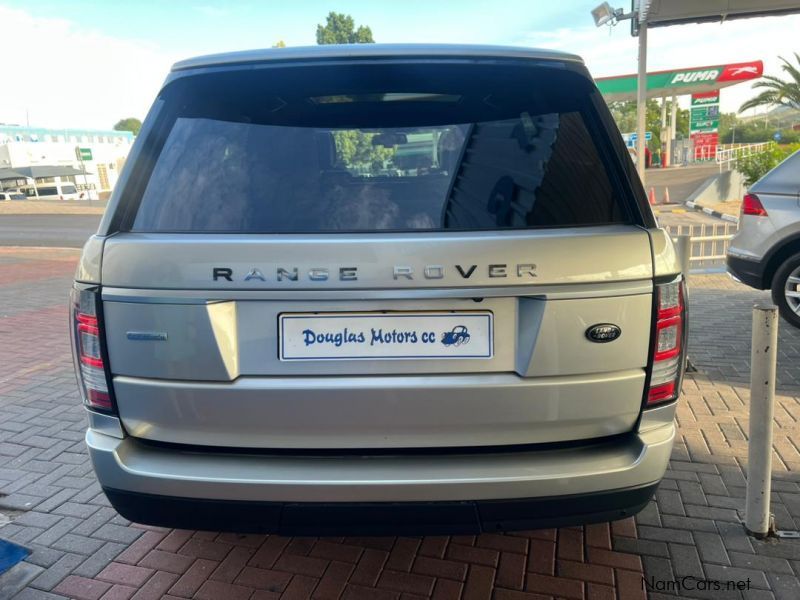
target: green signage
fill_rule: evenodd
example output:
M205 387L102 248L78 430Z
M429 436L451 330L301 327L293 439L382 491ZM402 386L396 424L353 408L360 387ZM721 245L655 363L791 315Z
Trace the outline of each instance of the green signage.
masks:
M697 120L699 121L692 120L690 127L691 131L706 131L717 130L719 127L719 120Z
M704 98L692 98L693 105L691 109L690 120L690 129L693 131L717 130L719 126L719 111L718 96ZM713 102L713 104L704 104L709 102Z
M692 96L691 100L691 104L694 111L694 107L703 106L711 104L712 105L718 103L718 96L714 95L702 95L698 96Z
M76 155L78 160L85 161L91 161L93 158L92 152L90 148L80 148L79 146L76 150Z
M691 120L705 120L711 118L718 118L719 114L719 109L718 104L714 104L709 106L695 107L691 108Z
M693 94L691 99L690 120L690 136L694 142L696 155L699 151L702 158L708 158L708 148L703 151L704 147L716 147L718 140L719 120L720 116L719 105L719 90L715 91Z

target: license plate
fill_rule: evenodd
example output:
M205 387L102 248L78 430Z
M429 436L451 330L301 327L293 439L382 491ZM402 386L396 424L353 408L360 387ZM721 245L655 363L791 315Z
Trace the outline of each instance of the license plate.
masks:
M490 359L493 355L493 314L485 311L457 312L342 313L305 313L283 314L279 316L279 355L281 360L388 360L411 359Z

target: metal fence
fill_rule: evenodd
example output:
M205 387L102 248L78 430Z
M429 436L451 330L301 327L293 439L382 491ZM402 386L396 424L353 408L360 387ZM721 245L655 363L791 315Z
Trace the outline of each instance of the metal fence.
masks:
M721 173L724 168L729 170L735 167L736 163L739 159L762 153L768 151L774 144L774 142L762 142L764 143L742 144L735 144L721 145L717 147L715 159Z
M690 264L692 272L719 271L724 270L725 255L731 239L738 229L738 223L727 222L716 224L702 224L670 225L665 228L674 241L680 235L689 235L691 241Z
M718 165L720 171L733 169L739 159L768 151L773 146L775 142L722 144L710 145L693 145L690 140L676 140L674 147L673 164L704 163L713 163Z

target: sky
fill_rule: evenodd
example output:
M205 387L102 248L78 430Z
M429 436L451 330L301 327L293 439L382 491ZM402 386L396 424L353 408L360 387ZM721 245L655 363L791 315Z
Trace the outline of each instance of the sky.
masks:
M289 46L314 45L316 27L331 10L352 15L358 25L369 25L377 42L502 44L557 49L581 55L595 78L636 72L637 43L627 21L615 27L595 28L589 12L600 0L406 0L398 1L374 0L136 0L0 0L0 58L6 71L0 91L0 123L29 123L33 126L109 128L122 117L144 118L172 63L195 55L268 47L282 39ZM800 15L731 21L723 24L688 25L654 29L649 32L648 71L763 60L767 74L779 75L779 56L791 57L800 50ZM747 82L721 91L721 110L734 111L753 94ZM627 1L619 0L611 4L628 6Z

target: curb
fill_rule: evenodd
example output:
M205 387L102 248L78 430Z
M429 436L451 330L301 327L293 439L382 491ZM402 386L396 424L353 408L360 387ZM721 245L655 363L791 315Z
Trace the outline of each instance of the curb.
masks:
M725 214L707 207L704 207L695 203L694 201L689 200L684 203L689 208L701 212L720 219L738 224L739 222L739 217L733 215Z
M82 247L74 246L76 247L64 246L47 246L25 245L6 245L0 244L0 250L48 250L71 251L81 251Z
M674 204L661 204L651 205L652 209L657 213L683 213L687 212L684 204Z

